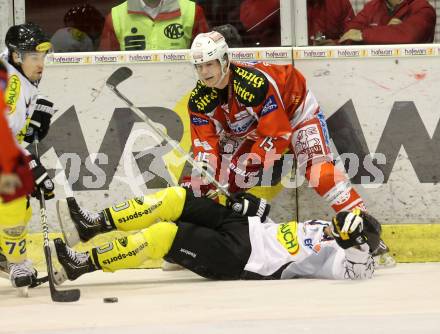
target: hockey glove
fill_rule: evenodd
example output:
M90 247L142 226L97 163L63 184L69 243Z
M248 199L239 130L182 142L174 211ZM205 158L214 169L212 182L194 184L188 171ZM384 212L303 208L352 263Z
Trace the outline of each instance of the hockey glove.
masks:
M35 189L31 196L38 198L40 198L40 189L42 189L44 194L44 198L47 200L54 198L54 184L47 172L47 171L38 158L31 154L31 160L29 164L34 177L35 183Z
M364 224L360 209L354 209L353 211L349 212L346 211L340 212L333 218L331 227L331 231L332 235L337 243L341 248L345 249L363 244L367 242L367 238L364 232Z
M24 139L26 142L33 143L35 131L38 133L38 138L41 140L46 136L49 130L51 119L56 110L53 107L53 103L43 98L36 99L36 104L32 115L30 121L25 138Z
M244 216L259 216L262 222L266 219L270 211L270 206L265 199L261 198L261 199L249 193L240 192L242 193L233 194L232 198L227 200L226 206L236 212Z

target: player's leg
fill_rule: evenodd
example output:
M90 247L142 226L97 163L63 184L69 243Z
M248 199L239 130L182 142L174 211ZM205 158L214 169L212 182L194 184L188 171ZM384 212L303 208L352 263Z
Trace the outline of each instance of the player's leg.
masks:
M228 280L235 279L240 279L251 253L251 245L249 235L249 229L247 217L231 217L218 229L212 229L190 223L180 223L178 231L171 247L165 258L186 268L203 277L217 280L224 279Z
M313 117L303 122L294 130L292 138L292 143L298 162L299 170L305 170L305 176L309 183L321 197L325 199L336 212L349 211L357 207L366 212L366 208L363 200L359 194L353 187L345 172L338 169L332 161L329 145L329 133L324 116L320 110ZM389 253L389 249L382 240L383 246L373 253L378 264L385 266L391 266L395 264L395 261Z
M77 252L70 248L60 239L54 239L55 252L69 279L73 280L86 273L99 270L112 272L121 269L135 268L149 259L159 259L165 257L204 277L216 279L239 279L250 255L251 249L247 219L246 217L235 217L225 224L220 231L184 222L178 224L163 222L157 223L139 232L124 238L117 239L83 253Z
M173 242L178 229L176 224L168 222L159 222L141 231L123 238L115 239L111 242L90 249L86 252L77 252L66 245L61 238L54 239L55 252L60 263L63 267L69 279L74 280L83 274L97 270L102 270L106 272L113 272L120 269L134 268L138 267L148 259L159 259L164 257L168 252Z
M11 282L14 287L23 287L31 285L33 281L37 278L37 272L33 267L31 261L27 259L27 226L31 216L31 209L26 197L22 197L7 203L0 203L0 246L3 256L4 269L8 272Z
M72 247L79 242L84 242L89 240L98 234L108 232L115 229L125 231L139 230L145 228L158 221L174 221L179 218L185 204L186 194L186 190L180 187L171 187L159 191L155 193L136 198L105 209L97 213L91 213L87 209L80 207L73 197L58 201L57 206L58 216L62 229L67 244Z
M304 173L306 178L318 194L325 199L336 212L350 210L356 207L365 209L363 201L361 197L351 185L351 183L346 174L338 169L334 164L329 146L329 134L325 120L322 112L318 109L314 116L302 122L294 129L292 139L292 144L298 163L298 169Z

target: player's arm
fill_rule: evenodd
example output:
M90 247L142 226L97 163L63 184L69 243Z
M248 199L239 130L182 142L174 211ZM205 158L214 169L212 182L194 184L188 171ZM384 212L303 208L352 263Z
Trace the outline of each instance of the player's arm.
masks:
M8 109L5 102L5 97L2 90L7 86L7 74L6 69L0 60L0 144L0 195L5 202L22 196L31 192L33 188L33 180L32 175L27 165L27 161L23 153L18 146L9 126L6 116Z
M219 134L222 130L223 126L222 124L221 113L216 113L217 101L217 95L216 91L208 88L198 82L196 86L191 93L188 103L188 108L193 152L195 160L205 164L207 168L211 168L213 173L217 172L220 165L219 148Z
M380 241L381 226L375 218L358 209L348 212L340 212L333 218L331 228L331 233L338 245L344 249L346 262L345 263L345 278L350 279L363 279L372 278L374 271L374 261L371 254L378 246Z
M264 167L268 167L272 162L270 157L276 154L281 155L289 147L292 130L290 124L289 119L285 110L283 102L275 89L270 85L268 91L262 103L261 103L254 109L259 119L258 125L256 130L258 137L251 149L251 153L257 154L261 160L266 162Z

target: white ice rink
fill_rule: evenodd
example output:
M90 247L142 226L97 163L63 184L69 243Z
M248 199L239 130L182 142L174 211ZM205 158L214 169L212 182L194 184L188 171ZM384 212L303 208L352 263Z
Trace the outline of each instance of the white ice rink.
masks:
M19 298L6 280L0 279L0 333L51 334L55 333L80 334L124 334L128 333L163 334L173 333L186 334L237 333L294 334L298 333L353 334L397 333L401 334L440 333L440 263L400 264L396 268L377 270L375 279L361 282L315 280L257 281L210 281L200 278L188 271L164 272L158 269L121 271L113 274L98 272L83 277L65 287L75 286L80 288L82 295L79 302L67 304L53 303L50 299L47 285L31 290L29 298ZM117 296L119 303L104 304L102 298Z

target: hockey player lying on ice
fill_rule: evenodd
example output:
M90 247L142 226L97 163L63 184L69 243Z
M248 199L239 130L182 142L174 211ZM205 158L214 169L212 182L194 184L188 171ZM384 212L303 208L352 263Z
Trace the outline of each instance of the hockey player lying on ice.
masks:
M54 240L55 252L69 279L73 280L86 273L100 270L112 272L124 268L136 268L148 259L164 258L180 265L203 277L213 279L285 279L303 277L338 279L358 279L371 278L374 271L374 262L370 254L379 245L381 226L373 217L357 209L338 213L332 222L313 220L300 223L293 221L283 224L277 224L267 217L270 208L265 201L248 194L238 195L225 207L208 198L194 196L191 191L181 187L170 187L152 194L130 200L96 213L91 213L78 205L73 197L59 201L57 207L60 221L67 245L59 238ZM124 231L141 230L138 232L91 249L84 253L77 252L70 248L81 241L85 242L98 234L116 229Z

